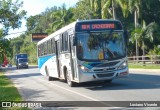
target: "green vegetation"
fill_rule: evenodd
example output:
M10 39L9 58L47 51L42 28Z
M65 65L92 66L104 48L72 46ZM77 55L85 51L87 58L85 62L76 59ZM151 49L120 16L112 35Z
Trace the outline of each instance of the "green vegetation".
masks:
M14 87L14 86L11 82L3 73L4 72L0 72L0 101L22 101L22 99L16 87ZM9 110L7 109L12 110L28 110L28 108L7 108L6 110ZM0 108L1 109L3 108ZM3 109L5 110L4 108Z
M129 68L138 69L160 69L160 65L152 64L145 64L145 65L141 63L129 63Z
M12 2L12 0L1 0L0 3L0 65L3 62L4 56L12 57L12 49L10 45L10 41L7 39L5 39L5 36L8 35L8 30L12 28L13 29L20 28L21 24L21 19L26 15L26 11L22 10L19 10L23 3L19 3L18 0L16 2Z
M20 94L19 95L18 91L7 77L1 72L0 73L0 95L1 93L0 97L0 101L22 101Z
M29 63L37 64L36 51L36 43L31 42L31 34L34 33L46 33L50 34L64 26L78 19L82 20L91 19L117 19L121 21L124 27L124 29L128 30L129 34L128 56L135 56L138 52L139 56L144 55L149 55L153 54L156 55L160 55L160 20L160 1L158 0L150 1L152 0L95 0L79 0L75 6L68 9L66 7L64 3L61 7L59 7L53 6L52 8L48 8L43 12L40 14L33 16L31 16L26 19L27 21L26 25L27 29L26 33L25 33L21 35L16 38L9 40L8 47L11 47L10 50L8 49L5 50L9 50L10 55L7 56L11 59L9 59L13 64L14 62L14 55L18 53L27 53L29 56ZM0 12L4 12L3 11L0 7ZM24 16L24 11L23 14Z

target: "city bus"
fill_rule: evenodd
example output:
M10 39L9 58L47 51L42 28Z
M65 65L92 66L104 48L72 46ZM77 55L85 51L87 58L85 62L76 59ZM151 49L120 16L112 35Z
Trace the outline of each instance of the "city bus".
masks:
M68 85L72 87L77 83L87 82L94 81L100 81L111 82L115 78L128 77L128 73L127 50L127 35L123 29L121 22L117 20L104 20L99 19L95 20L78 20L62 28L43 39L37 43L38 68L39 68L41 74L47 76L49 81L56 79L56 78L64 80L68 83Z

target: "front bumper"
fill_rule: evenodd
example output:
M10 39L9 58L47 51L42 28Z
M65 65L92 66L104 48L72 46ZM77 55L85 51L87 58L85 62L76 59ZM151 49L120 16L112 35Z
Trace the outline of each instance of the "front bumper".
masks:
M85 72L80 72L79 78L79 82L83 82L96 81L111 80L117 78L122 78L130 76L129 75L128 67L125 68L120 70L113 71L101 72L87 72L83 73Z

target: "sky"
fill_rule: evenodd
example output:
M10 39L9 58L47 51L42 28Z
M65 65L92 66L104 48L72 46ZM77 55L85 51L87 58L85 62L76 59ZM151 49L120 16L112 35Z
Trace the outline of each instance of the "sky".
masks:
M40 12L44 12L46 8L50 8L54 6L58 6L57 7L64 5L62 4L65 3L67 8L75 6L75 4L80 0L19 0L19 2L23 1L23 7L20 9L27 11L27 17L36 15L42 13ZM20 32L26 31L26 26L25 28L26 21L24 20L22 20L22 25L20 29L10 30L9 33L11 35L5 36L8 38L13 38L18 36L23 33L19 33ZM12 0L13 2L17 0ZM14 33L18 33L19 34L16 34Z

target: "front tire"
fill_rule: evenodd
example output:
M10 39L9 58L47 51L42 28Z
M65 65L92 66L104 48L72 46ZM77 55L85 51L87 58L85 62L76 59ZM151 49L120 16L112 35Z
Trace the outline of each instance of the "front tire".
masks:
M67 83L70 87L74 87L75 85L75 84L72 80L71 82L71 77L68 71L66 69L66 79Z

